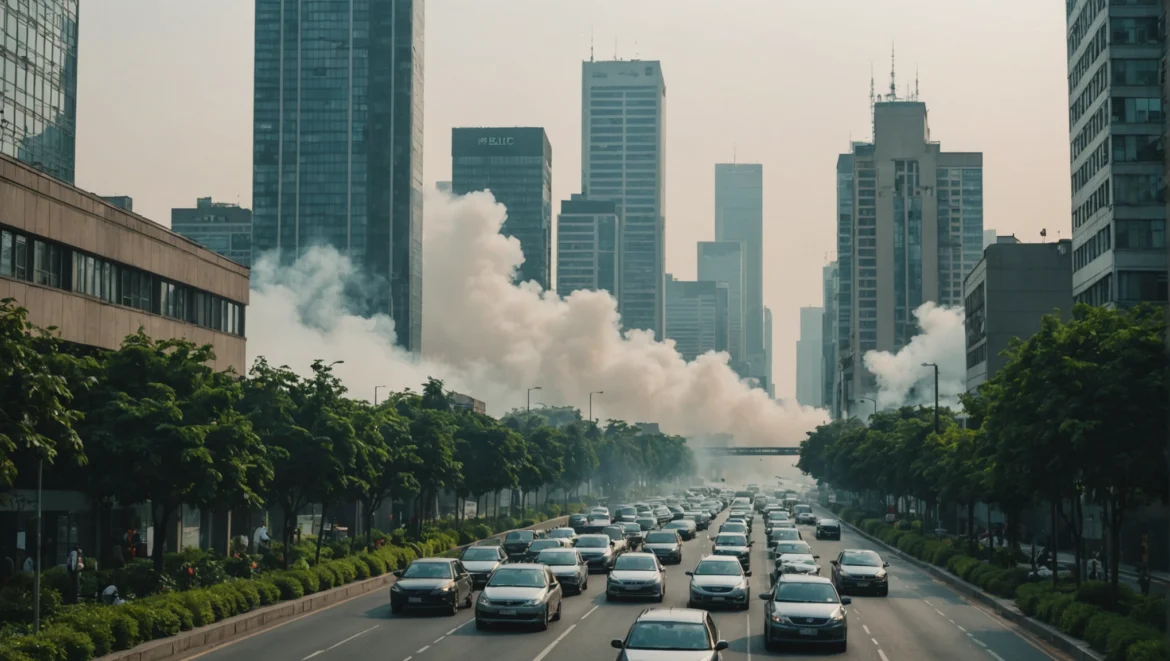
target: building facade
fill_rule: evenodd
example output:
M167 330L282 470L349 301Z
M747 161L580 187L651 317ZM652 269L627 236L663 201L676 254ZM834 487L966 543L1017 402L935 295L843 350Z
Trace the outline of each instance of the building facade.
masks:
M743 378L750 376L746 359L747 353L745 319L746 268L744 243L737 241L697 242L697 268L698 280L720 282L726 283L728 290L728 310L729 332L727 349L731 357L731 364Z
M761 382L771 398L775 398L775 387L772 368L774 356L773 351L773 341L772 336L773 330L772 313L769 307L764 307L764 366L762 378L767 380ZM759 375L753 378L760 379Z
M996 243L987 248L984 257L966 278L964 286L964 300L966 335L967 391L973 392L1007 362L1007 358L1001 355L1013 338L1027 339L1038 331L1043 316L1058 312L1067 320L1073 306L1071 241L1067 239L1052 243L1020 243L1013 237L999 237Z
M0 6L0 148L0 154L12 157L70 184L74 183L75 163L78 22L80 0L42 0L38 2L8 2Z
M1167 301L1166 209L1163 135L1166 129L1166 110L1160 78L1165 45L1160 16L1163 10L1156 2L1108 2L1104 0L1070 0L1066 3L1072 198L1073 292L1076 301L1096 305L1128 305L1143 301Z
M435 185L437 190L442 193L453 194L453 183L450 181L437 181Z
M651 330L659 338L664 337L665 303L665 192L664 179L665 150L664 133L666 89L660 61L587 61L582 64L582 191L590 199L615 199L622 222L621 262L622 270L618 302L624 328Z
M762 249L763 241L762 164L715 164L715 241L741 241L744 245L745 289L744 294L744 361L749 363L749 373L771 384L771 368L764 348Z
M417 354L421 348L422 294L423 125L424 0L356 0L346 3L323 3L313 6L280 0L256 0L253 153L253 252L255 259L274 249L287 264L315 245L332 245L359 266L371 284L358 290L375 293L350 301L351 310L361 315L388 314L394 319L398 344Z
M692 361L699 356L711 351L727 351L728 315L727 311L728 291L726 284L709 281L678 281L666 274L668 329L667 338L674 341L676 350L686 361Z
M840 417L840 412L837 407L837 377L839 373L837 355L837 294L839 274L837 261L834 261L822 268L823 292L822 342L821 358L822 372L822 402L824 407L829 410L833 418Z
M996 231L993 229L985 229L983 232L983 246L982 246L984 250L989 246L996 243L997 237Z
M839 202L839 264L841 299L838 311L839 344L846 390L840 400L846 404L876 389L876 380L862 367L865 353L875 350L898 352L918 331L914 311L929 300L944 305L959 305L963 299L963 278L981 257L983 236L982 153L943 152L939 143L931 140L925 103L890 99L874 104L874 142L854 143L852 152L838 161L838 193L852 198L849 206ZM842 164L852 169L852 177L842 177ZM842 242L842 230L850 235Z
M236 204L216 202L208 198L198 198L195 208L174 208L171 212L171 230L225 257L245 266L251 267L252 212Z
M822 362L824 309L819 307L800 307L800 336L796 344L796 398L799 405L817 408L823 407L823 383Z
M490 190L496 200L507 208L507 216L500 232L519 240L525 258L516 275L517 282L536 281L545 291L551 288L551 185L552 150L544 128L518 128L453 128L452 133L452 192L458 196L477 191Z
M577 290L604 290L617 298L620 280L620 252L621 224L616 202L612 200L592 200L576 193L570 200L562 201L557 221L557 259L556 292L563 297Z
M133 212L133 201L132 197L123 195L117 196L101 196L102 199L111 204L126 211Z

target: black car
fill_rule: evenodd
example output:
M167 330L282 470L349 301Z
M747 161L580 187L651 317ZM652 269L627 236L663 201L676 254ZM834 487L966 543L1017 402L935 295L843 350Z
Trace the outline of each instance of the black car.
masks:
M472 576L474 587L479 588L485 584L493 571L508 559L500 546L482 545L467 547L460 555L460 560Z
M530 563L535 563L540 552L546 549L566 548L570 548L571 544L567 541L562 539L549 539L537 539L530 543L523 562Z
M834 519L821 519L817 521L815 533L815 538L819 540L824 539L841 540L841 526L839 521Z
M395 571L396 581L390 589L391 613L396 614L409 610L439 610L455 616L460 608L470 608L472 604L473 579L458 559L436 558L425 558L413 561L405 570Z
M584 514L573 514L569 516L567 525L575 530L580 534L581 530L580 529L588 525L588 517Z
M874 551L860 549L842 550L837 559L832 561L832 581L839 593L871 592L880 596L887 596L889 591L887 571L888 564Z
M511 532L504 538L503 547L509 558L514 561L522 559L526 556L528 549L531 544L537 537L536 532L529 530L520 530Z

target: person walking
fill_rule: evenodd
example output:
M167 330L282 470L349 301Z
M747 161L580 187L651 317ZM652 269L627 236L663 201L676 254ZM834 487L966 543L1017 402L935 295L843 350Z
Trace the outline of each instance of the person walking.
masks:
M80 544L75 544L73 549L69 554L67 560L66 567L70 582L70 593L68 603L75 604L79 602L81 585L80 582L80 575L84 568L84 558Z
M1089 580L1096 581L1101 580L1101 564L1096 553L1090 559L1088 565L1088 574Z

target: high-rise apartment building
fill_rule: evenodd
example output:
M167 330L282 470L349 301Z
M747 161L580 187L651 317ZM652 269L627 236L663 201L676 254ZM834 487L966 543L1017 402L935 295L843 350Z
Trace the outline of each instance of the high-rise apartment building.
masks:
M769 307L764 307L764 359L765 363L762 378L767 380L762 382L770 397L775 399L775 387L772 368L773 360L773 348L772 335L773 331L772 318L772 313ZM760 379L760 377L753 375L755 378Z
M665 279L667 299L667 338L674 341L676 350L685 360L691 361L708 351L727 351L728 315L727 311L728 289L725 283L709 281L679 281L666 274Z
M982 153L943 152L939 143L931 140L925 102L899 100L892 96L874 105L874 142L853 144L851 153L838 158L838 253L840 278L838 320L840 356L844 359L846 389L840 397L845 406L877 387L874 378L864 371L863 354L872 350L897 351L919 332L914 312L925 302L932 301L947 306L963 303L963 278L981 257L983 236ZM850 199L847 205L839 197L843 195ZM841 169L852 170L847 177Z
M824 309L819 307L800 307L800 336L796 344L796 363L797 367L796 384L796 398L799 404L818 408L823 406L823 382L822 359L823 325Z
M508 213L500 232L519 240L525 258L516 275L517 282L534 281L547 291L551 283L551 209L552 151L545 129L537 127L518 127L514 128L453 128L452 133L452 192L458 196L477 191L490 190L497 201L506 207Z
M217 202L208 197L197 199L196 208L174 208L171 212L171 230L194 241L215 252L244 266L251 266L252 212L236 204Z
M665 300L664 294L665 234L664 155L665 85L660 61L585 61L582 70L582 191L589 199L615 199L622 222L621 260L622 270L618 300L623 326L628 329L652 330L658 338L664 337Z
M564 297L577 290L605 290L616 298L620 279L620 257L618 249L621 233L621 225L616 202L612 200L592 200L575 193L570 200L562 201L557 221L557 261L556 288L558 295Z
M0 6L0 153L14 158L70 184L74 183L75 155L79 0L40 0L36 2L7 2Z
M834 336L836 347L834 354L835 363L833 373L834 386L835 418L846 416L848 407L844 405L843 395L845 386L843 363L851 360L852 351L853 307L854 221L854 158L852 150L864 144L856 142L851 146L851 153L839 155L836 168L837 212L837 278L834 293L837 301L833 307L836 329Z
M751 375L767 380L770 385L770 366L765 355L763 335L762 256L763 235L762 164L715 164L715 241L741 241L744 245L745 281L743 322L745 347L743 360L748 363Z
M731 357L731 364L742 377L750 377L746 358L745 299L747 276L745 254L745 244L739 241L697 242L697 272L699 281L710 281L727 283L728 289L728 314L729 326L728 351Z
M332 245L359 266L368 281L361 298L350 302L356 314L388 314L394 319L398 344L417 354L421 349L422 295L423 123L424 0L362 0L313 4L280 0L256 0L253 153L254 255L257 259L266 251L279 250L282 261L291 262L314 245Z
M839 278L838 261L833 261L822 269L823 289L822 346L821 354L822 376L822 405L830 411L833 418L839 417L837 396L838 384L837 378L839 373L837 355L837 315Z
M1070 0L1066 1L1072 199L1073 293L1075 301L1096 305L1126 305L1144 301L1167 302L1166 186L1162 137L1166 129L1166 110L1159 77L1165 48L1159 3L1146 1Z

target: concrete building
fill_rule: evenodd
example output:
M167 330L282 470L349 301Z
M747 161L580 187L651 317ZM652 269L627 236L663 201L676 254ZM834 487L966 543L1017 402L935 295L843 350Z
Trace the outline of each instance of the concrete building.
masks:
M125 211L133 212L133 200L131 196L101 196L101 199Z
M575 193L570 200L562 201L557 221L557 266L556 291L562 298L579 289L604 290L617 298L620 279L620 252L621 223L614 200L592 200Z
M931 140L925 102L900 100L892 94L874 105L874 142L853 144L852 152L838 159L838 251L840 282L838 317L838 345L844 364L845 389L840 400L847 403L876 389L876 381L863 367L863 354L875 350L897 352L918 332L914 311L929 300L944 305L959 305L962 300L963 278L981 257L983 234L983 188L982 153L943 152L940 143ZM843 195L850 199L847 205L839 197ZM853 171L847 177L842 169Z
M728 309L729 329L728 350L733 368L744 378L751 376L748 369L745 321L745 296L747 288L747 276L745 254L745 243L738 241L697 242L697 270L698 280L720 282L726 283L728 287Z
M764 307L764 368L761 375L754 375L754 378L760 379L761 377L767 381L761 381L771 398L775 399L775 385L773 375L773 362L774 358L773 349L773 328L772 313L769 307Z
M1127 305L1143 301L1167 301L1167 262L1164 134L1166 130L1166 109L1159 77L1166 48L1159 16L1164 9L1154 2L1106 2L1102 0L1068 0L1067 40L1072 199L1073 293L1076 301L1096 305Z
M551 287L551 183L552 151L545 129L537 127L522 127L453 128L452 133L452 191L456 196L487 189L508 211L501 231L504 235L515 237L520 243L525 258L516 275L516 282L536 281L545 291Z
M457 409L465 410L486 415L486 403L467 395L455 392L451 392L451 397L452 405Z
M1007 359L1001 354L1008 346L1012 338L1026 339L1038 331L1042 317L1058 310L1067 319L1073 306L1071 241L1067 239L1052 243L1020 243L1013 237L999 237L996 244L987 247L984 257L966 278L964 285L964 305L966 322L967 390L972 392L1004 365Z
M771 366L764 349L762 247L763 241L762 164L723 163L715 165L715 241L741 241L744 245L744 260L745 280L743 329L744 348L742 360L748 363L750 374L771 384Z
M174 208L171 212L171 230L207 248L244 266L251 267L252 212L233 203L214 202L210 197L198 198L195 208Z
M985 229L983 232L983 248L984 250L989 246L996 243L997 235L995 229Z
M823 377L822 364L824 309L820 307L800 307L800 337L796 344L796 363L797 367L796 384L796 398L799 404L819 408L823 406Z
M666 274L668 339L674 340L676 350L685 360L690 361L709 351L726 351L728 344L728 289L725 283L709 281L679 281Z
M18 159L69 184L74 183L77 102L78 40L79 0L41 0L37 2L6 2L0 11L0 37L7 33L6 39L0 39L0 154Z
M837 377L839 373L837 357L837 316L838 262L834 261L822 268L823 290L822 344L821 356L822 384L822 402L824 407L828 409L834 419L840 416L837 397L838 385Z
M312 246L332 245L358 265L374 286L362 287L348 305L360 315L387 314L394 319L397 343L416 354L421 350L422 296L424 0L355 3L317 3L311 11L301 3L282 0L255 0L255 24L253 160L254 256L278 249L283 262L292 262Z
M657 338L664 338L665 302L664 288L665 262L665 154L664 131L666 90L660 61L594 61L582 62L582 191L589 199L609 199L618 202L618 212L622 219L621 274L618 301L623 327L652 330Z
M435 185L438 191L450 194L453 193L453 183L450 181L437 181Z

